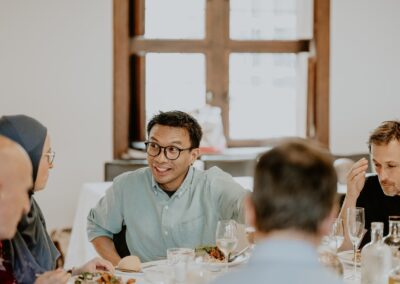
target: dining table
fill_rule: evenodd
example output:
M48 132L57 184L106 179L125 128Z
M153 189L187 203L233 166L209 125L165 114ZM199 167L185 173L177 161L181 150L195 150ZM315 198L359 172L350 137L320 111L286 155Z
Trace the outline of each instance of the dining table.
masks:
M120 278L122 283L126 283L130 279L134 279L136 284L152 283L155 284L175 284L174 277L174 268L166 262L168 260L157 260L144 263L141 264L141 271L137 272L123 271L116 269L114 275L115 276ZM185 270L186 274L184 284L205 284L211 282L225 273L228 273L238 269L247 262L250 255L248 252L244 257L230 264L226 271L224 267L225 263L218 263L206 264L197 258L189 264ZM68 283L75 284L75 280L80 276L72 276Z
M65 258L64 269L69 269L75 266L81 265L98 255L93 246L89 241L86 233L87 217L91 208L95 207L98 201L104 196L107 189L111 187L112 182L89 182L83 184L79 195L76 213L73 223L70 241ZM165 260L159 260L154 262L144 263L144 272L131 274L117 271L117 275L121 276L125 280L132 277L136 279L136 283L152 283L145 278L148 277L162 277L165 267ZM208 269L199 269L199 266L191 266L197 268L191 270L188 275L194 279L204 277L205 274L212 279L224 272L220 267ZM247 177L235 177L233 178L245 188L251 191L253 187L253 177L245 176ZM344 275L345 277L344 282L347 284L359 284L360 280L352 280L345 278L352 273L352 266L344 265ZM338 193L344 194L347 188L342 185L338 184ZM241 265L230 266L229 270L234 270ZM198 283L194 280L187 283ZM238 264L246 263L244 260Z

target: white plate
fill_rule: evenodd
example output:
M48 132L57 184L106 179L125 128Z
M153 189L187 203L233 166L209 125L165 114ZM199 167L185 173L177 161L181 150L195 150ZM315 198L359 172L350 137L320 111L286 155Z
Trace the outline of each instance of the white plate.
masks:
M126 283L127 280L132 278L136 279L136 284L140 284L145 283L143 279L143 274L140 274L140 277L138 277L132 274L130 275L122 275L116 271L115 276L121 277L122 281L122 283ZM76 279L79 277L77 276L73 276L68 280L67 284L74 284ZM94 282L92 283L97 283L98 282ZM137 273L136 275L138 275ZM89 282L91 283L93 282Z
M115 271L115 275L125 277L130 277L132 278L141 277L143 276L143 272L131 272L121 271L116 269Z
M236 258L234 261L228 263L228 265L229 267L234 266L247 262L250 256L250 254L248 253L244 253ZM212 268L221 268L225 267L225 263L223 262L210 262L205 261L201 262L201 264L207 267Z
M344 264L353 265L353 256L354 252L351 250L347 250L349 251L343 251L338 253L338 256L342 263ZM359 262L357 262L356 265L359 266L362 264Z
M166 266L166 260L156 260L158 261L153 261L145 263L142 264L142 269L146 274L146 271L155 267ZM224 262L213 262L205 261L202 259L197 258L195 262L196 264L200 264L206 267L215 268L222 268L226 265L225 264ZM244 253L236 258L234 261L228 263L229 267L238 265L247 262L250 256L250 254L248 253Z

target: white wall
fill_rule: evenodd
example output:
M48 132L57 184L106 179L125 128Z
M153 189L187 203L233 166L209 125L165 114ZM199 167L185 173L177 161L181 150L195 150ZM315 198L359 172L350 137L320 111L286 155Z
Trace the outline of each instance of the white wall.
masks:
M51 174L47 189L37 195L50 228L71 225L81 184L86 181L100 181L103 177L103 163L112 158L112 0L0 0L0 114L25 113L38 119L48 126L57 155L55 167ZM398 53L400 49L400 16L400 0L332 0L331 51L331 150L336 153L365 152L368 133L382 120L400 118L400 57Z
M396 0L331 0L331 9L332 13L331 20L331 106L330 111L331 127L330 134L331 150L336 153L367 152L366 142L369 134L381 121L393 119L400 119L400 30L400 1Z
M0 115L21 113L31 115L47 126L52 139L52 145L56 153L55 167L50 174L49 182L45 191L35 194L44 212L49 228L68 226L72 224L79 191L82 183L86 181L101 181L103 177L103 163L112 158L112 0L37 0L33 1L13 0L0 0Z

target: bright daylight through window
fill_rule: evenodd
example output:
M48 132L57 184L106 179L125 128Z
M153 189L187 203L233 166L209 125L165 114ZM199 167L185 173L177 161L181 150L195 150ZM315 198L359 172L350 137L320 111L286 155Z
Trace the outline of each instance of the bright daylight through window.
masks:
M307 61L299 55L287 53L270 54L269 53L229 53L229 67L226 71L229 79L227 105L229 125L229 138L233 140L252 140L273 138L285 136L305 136L306 122L306 81ZM206 104L206 61L203 54L165 53L147 53L146 58L145 103L146 121L160 110L181 109L185 111L191 111ZM311 4L306 1L286 0L230 0L230 39L241 40L259 40L266 39L273 40L296 39L301 35L311 37L311 17L303 17L304 11L311 10ZM145 38L154 39L201 39L205 37L206 17L204 0L169 0L146 0L145 5ZM308 27L300 21L307 18ZM263 127L247 127L250 125L258 125ZM215 25L215 29L221 28Z

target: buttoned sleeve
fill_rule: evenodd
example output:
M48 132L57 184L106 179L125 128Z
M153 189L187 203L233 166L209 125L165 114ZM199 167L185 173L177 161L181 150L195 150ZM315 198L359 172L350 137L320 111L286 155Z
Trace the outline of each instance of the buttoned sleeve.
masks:
M89 241L101 236L105 236L112 239L113 235L121 231L123 219L122 208L122 193L119 187L119 181L122 177L120 176L115 179L112 186L107 190L105 196L101 198L95 207L91 209L88 215L87 220L87 232Z
M219 214L219 219L233 219L240 223L244 223L244 198L249 192L236 182L231 175L223 171L217 167L214 167L209 170L208 175L211 194L213 198L216 209Z

